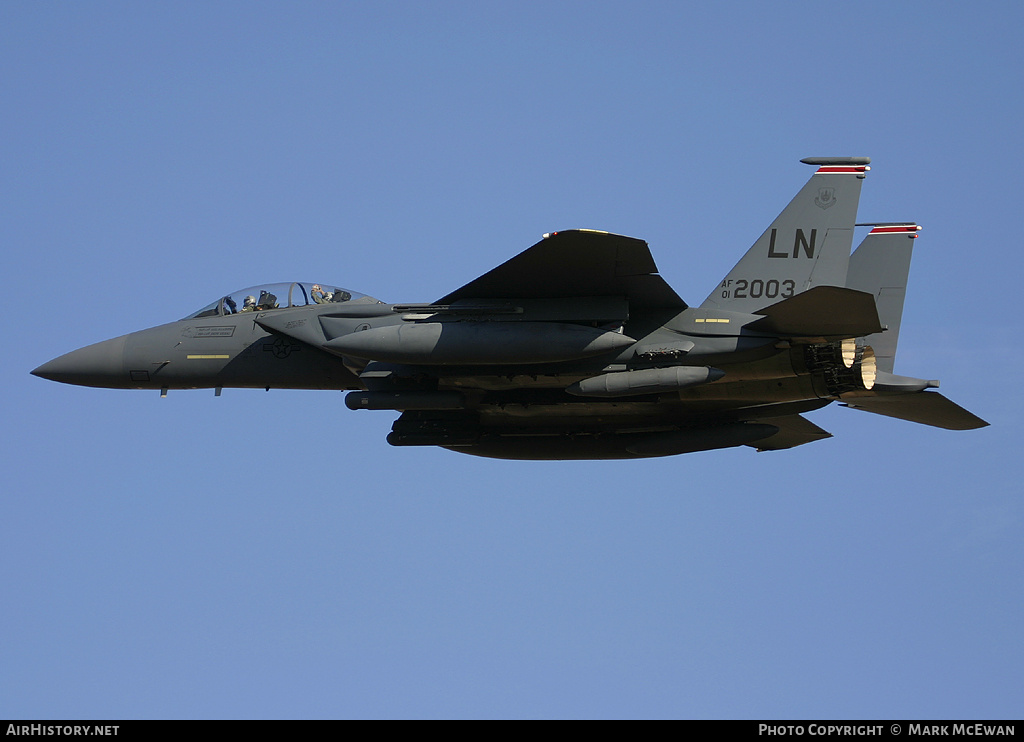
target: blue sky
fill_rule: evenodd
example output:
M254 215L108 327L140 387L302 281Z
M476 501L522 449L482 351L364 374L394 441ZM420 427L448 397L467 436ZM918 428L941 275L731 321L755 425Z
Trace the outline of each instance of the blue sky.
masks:
M37 3L0 6L0 195L8 354L1 366L4 492L0 501L0 718L435 717L1020 718L1023 680L1021 350L1019 230L1024 11L1018 3L479 3ZM870 155L874 163L861 195L860 220L921 222L895 371L942 381L942 392L993 424L961 434L833 407L808 415L836 437L788 451L758 454L747 448L629 462L506 462L386 445L392 414L347 411L341 393L286 391L123 392L57 385L28 375L37 364L88 343L180 318L232 289L278 280L324 281L392 301L433 301L556 230L588 226L647 239L662 273L687 301L699 303L812 173L801 156Z

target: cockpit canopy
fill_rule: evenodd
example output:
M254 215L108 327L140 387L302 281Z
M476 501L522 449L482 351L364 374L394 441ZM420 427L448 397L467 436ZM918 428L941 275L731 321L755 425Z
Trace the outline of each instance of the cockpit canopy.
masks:
M363 294L324 284L301 282L270 284L242 289L222 297L184 318L189 319L230 315L242 312L275 310L310 305L349 302L380 303L375 299Z

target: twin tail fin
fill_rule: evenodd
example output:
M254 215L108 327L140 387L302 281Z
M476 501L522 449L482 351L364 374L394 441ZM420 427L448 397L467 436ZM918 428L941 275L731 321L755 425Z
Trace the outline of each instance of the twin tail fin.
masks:
M870 157L834 157L830 158L804 158L803 163L818 166L811 178L701 305L705 308L750 313L783 299L790 298L815 286L845 286L860 193Z

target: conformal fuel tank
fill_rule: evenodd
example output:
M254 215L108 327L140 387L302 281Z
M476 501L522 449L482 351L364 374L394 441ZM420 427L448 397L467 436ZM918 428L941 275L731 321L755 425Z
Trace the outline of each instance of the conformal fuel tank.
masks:
M348 334L329 341L323 346L326 350L342 355L388 362L435 365L473 365L541 363L567 361L615 352L635 344L635 340L621 333L572 324L544 322L461 321L457 322L431 322L385 326Z

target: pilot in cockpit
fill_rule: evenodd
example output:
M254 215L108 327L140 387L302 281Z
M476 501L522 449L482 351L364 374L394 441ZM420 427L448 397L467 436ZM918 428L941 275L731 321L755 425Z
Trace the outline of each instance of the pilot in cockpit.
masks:
M254 296L249 295L244 298L243 305L241 312L251 312L256 310L256 300Z
M328 303L330 300L326 297L330 294L325 294L322 288L319 284L314 284L311 289L310 296L315 303L319 304Z

